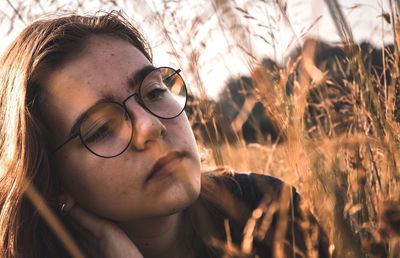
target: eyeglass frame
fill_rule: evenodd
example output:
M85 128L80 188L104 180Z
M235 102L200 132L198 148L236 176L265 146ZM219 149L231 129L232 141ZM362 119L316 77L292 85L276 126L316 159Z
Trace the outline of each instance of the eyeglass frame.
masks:
M52 154L56 153L59 150L69 142L75 138L79 136L81 142L85 147L88 151L97 156L103 158L112 158L116 157L120 155L127 150L132 141L133 135L133 121L129 111L126 105L127 101L134 96L137 103L148 112L152 115L158 118L163 119L173 119L177 117L185 110L188 100L187 95L188 93L185 81L180 74L181 69L176 69L166 66L160 66L162 67L157 67L149 71L143 78L141 82L137 91L130 95L121 102L110 100L101 103L109 103L116 104L120 106L124 109L126 115L128 116L132 126L131 135L128 143L126 147L119 153L115 155L111 156L107 156L99 155L89 148L83 139L81 133L81 125L85 119L80 120L77 127L79 132L76 132L72 135L65 141L53 150ZM161 68L166 68L170 69L175 72L173 73L163 80L163 82L176 74L180 77L183 83L185 91L185 102L180 112L176 116L166 118L158 115L153 112L145 105L140 93L141 91L142 85L148 75L156 70L163 69Z

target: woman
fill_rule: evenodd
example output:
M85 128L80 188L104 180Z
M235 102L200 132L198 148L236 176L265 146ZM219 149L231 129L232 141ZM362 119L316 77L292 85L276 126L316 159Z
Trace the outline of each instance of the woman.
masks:
M300 209L298 195L277 180L267 176L226 173L202 173L197 147L187 117L183 111L186 103L186 87L178 69L153 67L149 47L139 32L117 12L99 16L67 16L55 19L37 21L26 28L5 52L1 60L0 80L1 86L1 140L0 225L1 257L69 257L68 253L25 194L25 182L31 182L64 223L85 255L89 257L221 257L229 252L229 257L246 255L266 257L283 251L284 258L313 251L327 257L327 239L311 214Z

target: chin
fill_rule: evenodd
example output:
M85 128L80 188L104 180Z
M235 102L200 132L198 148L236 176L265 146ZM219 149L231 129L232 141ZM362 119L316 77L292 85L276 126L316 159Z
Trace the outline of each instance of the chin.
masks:
M198 200L200 193L200 180L195 182L189 186L185 186L184 191L179 193L175 193L177 194L165 202L164 211L165 212L161 211L159 212L164 213L164 215L170 215L184 210L192 205Z
M184 202L181 202L177 204L171 206L166 209L164 214L162 215L165 216L166 216L178 213L179 212L181 212L193 205L197 200L199 195L196 195L196 198L191 199Z

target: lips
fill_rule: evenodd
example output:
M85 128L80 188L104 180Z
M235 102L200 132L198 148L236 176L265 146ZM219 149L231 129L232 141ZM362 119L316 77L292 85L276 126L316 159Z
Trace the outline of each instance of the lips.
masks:
M156 161L152 168L150 173L146 180L147 181L153 178L160 177L172 173L171 168L169 165L171 162L176 160L177 159L181 160L180 159L187 155L187 153L183 151L171 151L166 154Z

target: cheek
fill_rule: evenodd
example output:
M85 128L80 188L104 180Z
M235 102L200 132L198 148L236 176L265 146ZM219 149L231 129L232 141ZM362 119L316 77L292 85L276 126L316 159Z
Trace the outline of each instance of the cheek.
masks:
M104 174L103 169L99 169L95 170L93 166L91 165L90 158L88 158L83 154L81 158L79 159L69 156L64 156L64 159L60 162L57 163L58 171L61 183L65 191L70 194L77 200L83 196L87 196L88 193L96 190L96 185L99 185ZM96 168L102 168L105 166L99 164Z
M183 113L178 117L172 120L168 120L163 124L167 127L168 140L171 146L177 148L181 148L189 152L194 160L197 166L201 167L200 160L200 156L198 150L196 141L191 127L187 117L185 113Z
M181 115L176 118L171 120L167 120L166 123L165 123L169 134L174 137L173 141L182 142L186 144L196 146L196 144L193 132L187 117L185 113L182 113Z
M80 159L70 157L63 162L59 163L62 168L58 170L60 177L61 183L66 193L70 194L77 202L85 208L100 214L107 214L114 210L117 214L120 209L115 200L122 200L128 196L135 197L134 193L140 192L135 183L138 180L133 173L120 165L125 163L123 163L108 159L103 160L84 157L81 155Z
M196 182L196 177L199 176L201 169L201 163L196 141L191 127L187 117L184 112L183 115L179 116L175 121L171 121L173 129L171 138L172 146L175 146L183 148L187 151L191 153L192 159L191 168L192 170L190 174Z

